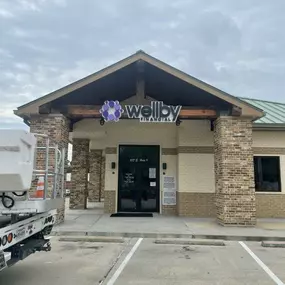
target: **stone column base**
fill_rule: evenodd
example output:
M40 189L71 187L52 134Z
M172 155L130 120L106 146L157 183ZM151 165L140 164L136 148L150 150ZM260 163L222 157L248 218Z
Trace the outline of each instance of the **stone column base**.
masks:
M250 206L255 204L255 195L248 195L218 194L216 198L217 204L218 205L217 210L217 221L220 225L229 226L252 226L256 225L256 211L255 207ZM224 210L221 210L221 204L224 208L231 209L230 214L226 214Z
M102 196L102 176L101 171L103 170L102 167L102 150L98 149L91 149L89 155L89 163L90 167L89 169L90 175L88 189L88 200L91 202L98 202L101 200Z
M65 212L65 199L63 199L63 203L61 205L57 210L56 220L55 225L57 225L63 222L64 222Z
M104 213L115 213L116 211L116 191L105 191L104 200Z

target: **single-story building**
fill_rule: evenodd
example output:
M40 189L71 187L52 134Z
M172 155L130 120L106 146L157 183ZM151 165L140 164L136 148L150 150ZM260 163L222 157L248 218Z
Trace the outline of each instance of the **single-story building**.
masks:
M257 217L285 217L285 104L234 97L179 70L139 50L134 54L104 69L20 107L14 112L30 126L31 132L46 132L61 146L67 147L69 140L73 143L70 207L74 209L85 208L87 198L91 201L104 200L105 213L130 213L155 212L164 215L172 215L198 217L216 217L219 223L225 225L255 225ZM65 218L63 209L60 218Z

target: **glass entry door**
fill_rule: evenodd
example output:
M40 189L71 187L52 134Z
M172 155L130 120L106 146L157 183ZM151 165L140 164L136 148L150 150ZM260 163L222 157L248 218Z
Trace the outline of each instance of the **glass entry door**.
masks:
M159 146L155 146L121 145L119 148L119 162L118 197L118 212L159 212L159 157Z

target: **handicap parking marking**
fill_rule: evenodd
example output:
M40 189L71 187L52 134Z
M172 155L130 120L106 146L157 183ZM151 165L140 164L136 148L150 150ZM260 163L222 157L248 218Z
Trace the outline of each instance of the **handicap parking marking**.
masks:
M143 239L144 238L139 238L137 242L135 244L131 250L125 258L118 268L109 280L107 284L108 285L113 285L116 281L132 257L133 255L136 251L141 243Z
M240 241L239 243L256 262L268 275L277 285L285 285L269 268L269 267L266 266L251 250L244 242Z

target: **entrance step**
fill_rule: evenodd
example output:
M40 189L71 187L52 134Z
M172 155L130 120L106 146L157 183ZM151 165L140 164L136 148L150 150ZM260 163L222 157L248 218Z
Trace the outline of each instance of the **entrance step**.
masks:
M153 217L153 213L137 212L120 212L118 213L114 213L109 216L111 217Z
M262 244L262 247L280 248L285 248L285 241L262 241L261 246Z
M98 236L62 236L57 240L67 242L87 242L110 243L124 243L125 241L125 239L121 237L116 237Z

